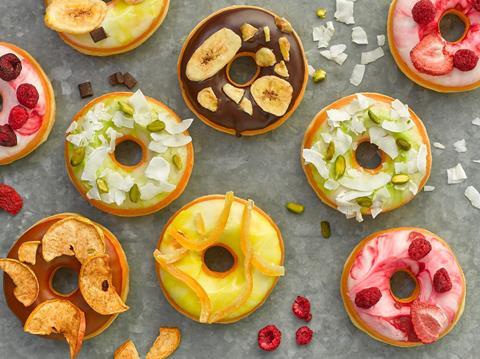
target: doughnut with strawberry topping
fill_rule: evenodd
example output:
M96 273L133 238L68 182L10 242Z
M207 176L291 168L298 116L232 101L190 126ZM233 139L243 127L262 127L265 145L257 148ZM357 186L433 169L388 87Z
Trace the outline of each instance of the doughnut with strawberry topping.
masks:
M391 5L388 20L388 36L391 52L402 72L413 81L422 86L440 92L453 92L468 91L480 87L480 67L478 61L480 54L480 7L477 0L394 0ZM440 30L440 21L447 15L457 16L466 25L462 36L455 41L449 41L444 38Z
M28 155L47 139L55 120L55 100L53 91L50 81L40 66L30 54L12 44L0 42L0 165L8 164Z
M465 305L466 284L463 272L453 252L446 242L431 232L418 228L395 228L373 234L364 239L351 253L345 264L341 282L341 294L348 314L354 325L375 339L395 346L408 347L432 343L449 333L461 317ZM391 278L399 272L408 275L416 285L408 298L397 296L391 285Z

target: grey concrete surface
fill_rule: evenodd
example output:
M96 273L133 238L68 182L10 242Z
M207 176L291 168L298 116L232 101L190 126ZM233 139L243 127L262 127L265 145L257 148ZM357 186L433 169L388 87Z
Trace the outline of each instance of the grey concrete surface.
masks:
M328 19L333 19L334 0L254 0L246 1L216 0L173 0L166 21L156 34L145 44L131 53L107 58L88 57L75 52L43 25L43 0L0 0L0 39L16 43L33 54L51 77L55 89L58 109L57 121L49 140L29 157L9 166L0 168L0 180L16 187L25 199L25 209L16 218L0 212L0 254L4 256L18 235L36 221L51 214L67 211L77 212L102 223L116 234L124 246L131 267L130 310L120 316L106 332L84 344L80 358L111 358L115 348L129 337L133 339L142 355L146 353L161 326L178 326L183 332L183 341L174 358L478 358L480 318L480 246L478 236L480 212L471 206L462 194L468 184L480 185L480 166L471 161L480 158L480 128L474 128L469 122L480 113L478 91L458 94L441 95L416 86L399 71L387 49L385 57L367 67L365 79L358 89L348 83L354 64L360 62L360 52L376 47L375 35L385 33L389 0L360 0L355 3L355 18L367 31L371 45L365 46L353 45L350 40L351 26L335 23L337 32L332 43L347 43L349 58L342 67L327 61L318 54L311 36L312 26L321 24L314 14L318 6L328 7ZM63 160L63 135L72 117L87 101L79 99L76 84L91 79L97 96L111 90L106 77L114 71L130 71L136 76L144 93L162 100L185 118L192 115L183 102L177 85L176 63L182 42L197 22L214 11L228 5L249 3L266 7L288 17L302 37L311 65L325 67L328 73L327 81L317 85L310 82L303 102L289 121L273 133L253 138L234 138L215 131L196 120L191 129L195 148L196 160L190 184L181 198L159 213L142 218L124 219L105 214L89 206L79 195L66 176ZM281 280L264 306L248 318L232 325L200 325L184 317L171 308L162 294L155 276L152 252L159 234L167 220L178 208L201 195L226 192L233 189L239 197L251 198L274 218L282 230L285 239L287 276ZM317 111L334 100L357 91L377 91L396 97L409 104L423 119L432 140L444 143L448 148L444 151L433 149L434 162L430 184L438 188L432 193L420 193L412 203L396 211L359 224L326 207L316 197L307 182L299 164L299 150L305 129ZM399 349L377 342L353 327L345 313L339 293L339 281L344 260L361 238L375 231L396 226L419 226L427 228L446 239L455 250L468 280L467 303L464 316L452 333L436 344L413 349ZM0 358L66 358L68 353L66 344L26 334L0 295ZM312 299L314 340L309 347L296 347L295 330L303 324L290 313L291 302L299 293ZM283 332L283 343L276 352L268 354L257 349L256 337L258 329L270 323L276 324ZM469 177L465 183L449 186L446 182L446 169L458 163L462 163ZM291 215L284 208L285 202L293 200L306 204L306 212L300 216ZM330 220L334 236L327 241L320 237L320 220ZM469 151L460 155L453 150L453 141L466 138Z

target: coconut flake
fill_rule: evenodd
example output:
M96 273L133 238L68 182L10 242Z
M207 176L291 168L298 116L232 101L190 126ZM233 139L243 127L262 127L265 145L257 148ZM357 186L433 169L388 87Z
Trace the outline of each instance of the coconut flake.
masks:
M427 146L424 144L422 144L419 149L416 162L418 170L421 174L425 174L426 173L427 163Z
M479 164L480 164L480 160L472 160L472 162Z
M368 39L367 34L363 28L359 26L357 26L352 28L352 42L362 45L368 44Z
M109 147L99 147L94 149L86 156L85 160L85 164L83 172L81 176L81 181L89 181L91 182L97 180L97 172L103 164L108 155Z
M336 62L338 65L342 65L348 57L348 55L344 53L345 49L346 49L346 45L342 44L338 44L330 47L330 49L326 50L320 51L320 54L329 60Z
M377 35L377 42L378 46L382 47L383 45L384 47L386 39L385 35L381 34L382 35Z
M435 186L425 185L423 189L425 193L426 192L432 192L434 191L436 187Z
M146 98L143 94L141 90L137 90L129 99L129 103L133 106L134 110L133 118L136 123L143 127L145 127L153 121L151 110L151 106Z
M355 199L363 197L368 197L372 195L372 191L344 191L337 195L336 200L336 201L343 202L349 202Z
M373 62L377 60L385 55L383 49L380 47L377 48L371 51L366 52L362 52L361 57L361 64L365 65Z
M383 128L388 131L396 133L400 133L405 132L412 128L414 126L413 122L409 119L399 119L401 120L394 121L386 120L382 121L381 126Z
M464 193L466 197L470 202L472 206L478 209L480 209L480 194L477 189L473 186L468 186L465 191Z
M159 194L167 192L172 192L176 187L176 186L166 182L163 182L159 184L155 184L151 182L147 182L144 186L139 186L139 189L141 196L140 195L141 200L147 201L153 198Z
M314 67L310 65L308 65L308 70L309 76L313 77L312 76L314 75L315 71L316 71Z
M126 198L126 195L134 185L134 181L132 177L128 175L124 177L119 173L108 168L104 170L100 176L100 178L104 178L107 183L109 188L109 192L104 194L100 194L101 200L107 203L114 203L118 206L122 205Z
M336 156L345 154L351 147L352 143L352 137L345 133L339 128L337 128L337 129L334 136L332 136L335 146L335 154Z
M331 179L328 179L324 184L324 188L328 190L333 191L339 188L339 186L340 186L338 182Z
M163 153L167 151L168 147L163 145L161 142L151 141L149 144L148 149L154 152L159 153Z
M321 154L311 149L303 149L303 153L302 153L304 161L313 165L314 165L321 177L325 179L329 179L329 171L325 162Z
M342 122L350 120L351 118L350 114L346 111L342 110L332 109L331 110L327 110L328 122L330 126L334 127L338 127L339 123Z
M109 146L108 144L109 149L109 153L113 153L115 150L117 137L118 138L122 136L122 133L118 132L111 127L110 127L106 130L106 134L110 139Z
M329 21L324 25L318 27L314 27L313 30L313 40L314 42L318 42L318 48L327 48L335 32L335 28L334 27L333 22Z
M347 46L344 44L338 44L330 47L330 53L332 57L333 58L334 58L341 54L346 50Z
M448 169L447 170L448 184L457 184L463 182L466 178L467 180L467 176L461 164L460 163L455 166L455 167Z
M380 172L380 173L373 175L365 173L361 173L358 177L353 178L348 176L344 176L340 179L338 181L341 185L352 190L364 192L369 192L374 191L388 184L391 180L391 175L384 173Z
M462 153L467 152L466 141L465 139L461 139L461 140L455 142L453 145L455 149L458 153Z
M190 127L193 122L193 118L191 118L178 122L173 120L169 121L165 121L165 126L166 124L165 130L169 133L173 135L179 134L184 132Z
M145 176L151 179L155 180L159 182L167 182L170 172L170 163L163 158L158 156L152 158L147 167L145 171Z
M369 130L370 142L376 145L383 151L393 159L395 159L398 155L398 149L394 137L387 133L384 129L377 127L371 127Z
M366 68L366 66L362 64L357 64L355 65L350 78L350 83L355 86L359 86L363 80Z
M74 131L78 128L78 122L76 121L72 121L66 131L66 134L68 134Z
M119 128L127 128L131 129L134 128L134 121L132 117L127 117L124 113L120 111L116 111L113 116L112 120L115 126Z
M476 126L480 126L480 118L478 117L476 118L473 120L472 119L472 124Z
M188 136L183 134L171 135L167 133L151 133L151 136L154 141L158 142L167 147L180 147L185 146L191 142L192 140L191 136Z
M341 22L347 24L353 24L355 23L354 16L354 3L353 1L345 0L336 0L336 12L334 13L335 19L339 22Z
M447 147L446 146L438 142L434 142L433 145L435 148L443 150Z
M402 103L400 100L396 99L391 103L391 105L392 109L397 113L399 117L404 118L410 118L410 114L408 105Z
M361 134L365 132L366 130L366 128L363 121L356 116L354 115L352 118L350 129L357 134Z

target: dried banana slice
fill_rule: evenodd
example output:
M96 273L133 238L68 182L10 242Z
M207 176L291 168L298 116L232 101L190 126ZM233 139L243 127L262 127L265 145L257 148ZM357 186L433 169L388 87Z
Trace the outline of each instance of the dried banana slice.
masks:
M293 91L292 85L288 82L275 76L265 76L256 80L251 87L251 93L255 101L262 110L276 116L283 116L287 111L292 99Z

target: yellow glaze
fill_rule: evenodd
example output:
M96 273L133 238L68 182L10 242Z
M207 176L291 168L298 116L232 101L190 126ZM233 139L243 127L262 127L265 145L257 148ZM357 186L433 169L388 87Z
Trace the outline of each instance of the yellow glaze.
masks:
M208 270L203 261L203 251L190 250L184 251L182 246L170 235L171 231L180 231L189 241L201 243L217 225L225 204L225 196L215 195L200 198L184 207L170 220L161 236L158 247L160 252L168 256L174 254L175 260L171 260L169 265L187 275L203 289L193 288L172 275L172 271L165 270L166 266L157 264L157 270L162 288L170 303L178 310L194 320L223 323L234 322L250 314L264 302L277 282L279 276L263 274L252 261L252 256L257 256L267 263L283 269L283 241L279 230L271 218L258 208L254 207L247 220L246 201L238 198L234 198L225 228L218 240L213 246L221 245L231 250L236 261L231 270L225 273L215 273ZM202 305L198 294L204 292L208 297L209 315L207 320L201 319ZM252 250L250 260L246 262L246 256L241 244L242 222L243 221L244 246ZM244 302L240 299L250 290L248 283L249 271L252 275L253 283L250 294ZM204 222L199 227L199 214ZM226 316L218 316L224 311Z

